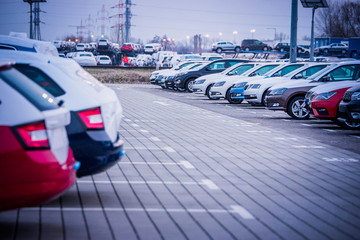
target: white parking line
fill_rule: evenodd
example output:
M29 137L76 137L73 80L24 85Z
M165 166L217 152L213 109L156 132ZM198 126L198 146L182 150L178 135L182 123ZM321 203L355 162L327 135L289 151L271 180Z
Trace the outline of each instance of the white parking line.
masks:
M292 121L289 119L280 119L283 121Z
M313 126L310 124L303 124L305 123L301 124L301 125L306 126Z
M148 130L140 129L141 132L145 133L149 133L149 131Z
M158 138L156 137L150 137L151 140L156 141L162 141Z
M165 106L169 106L171 105L164 102L158 101L153 101L153 103L159 104Z
M292 147L294 147L294 148L309 149L321 149L325 148L323 146L309 145L297 145Z
M359 162L359 160L352 158L333 158L323 157L322 159L328 162Z
M202 184L206 186L211 190L219 190L219 188L215 183L208 179L204 179L201 181L201 185Z
M351 136L359 139L360 139L360 136L353 135Z
M186 161L180 161L180 164L184 166L185 168L190 169L194 169L195 168L190 162Z
M337 130L329 129L323 129L324 131L333 132L339 132Z
M232 205L231 207L233 211L233 212L237 213L244 219L255 219L253 215L249 213L246 209L239 205Z
M132 122L131 121L130 119L124 119L124 121L128 122Z
M110 212L114 211L123 212L157 212L180 213L209 213L224 214L235 213L240 215L243 219L250 220L255 219L253 215L250 214L247 210L242 207L238 205L232 205L231 210L223 209L216 209L194 208L132 208L110 207L101 208L93 207L87 207L83 208L75 207L41 207L41 212L50 212L59 211L74 212L78 211L95 212L100 212L105 211ZM39 211L40 207L33 207L31 208L22 208L21 211Z
M139 125L137 124L129 124L134 127L139 127Z
M173 153L176 152L173 148L169 147L165 147L161 148L163 149L169 152L169 153Z
M252 133L271 133L271 131L265 130L248 130L245 132Z

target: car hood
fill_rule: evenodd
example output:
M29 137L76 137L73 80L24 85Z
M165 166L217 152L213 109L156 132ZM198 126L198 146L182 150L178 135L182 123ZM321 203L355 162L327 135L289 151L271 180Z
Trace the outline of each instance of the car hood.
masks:
M313 92L320 93L329 92L340 89L353 87L356 86L360 86L360 82L354 81L341 81L339 82L332 82L318 86L312 89Z
M271 91L272 89L283 88L294 88L310 86L315 86L319 85L319 82L315 81L307 80L298 80L294 81L290 81L292 82L285 81L287 82L277 84L272 87L271 86Z

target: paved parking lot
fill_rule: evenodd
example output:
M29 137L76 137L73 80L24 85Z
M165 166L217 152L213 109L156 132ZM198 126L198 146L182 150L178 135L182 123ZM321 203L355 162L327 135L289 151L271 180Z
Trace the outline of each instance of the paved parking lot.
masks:
M282 120L281 113L264 113L263 109L240 107L237 114L246 110L250 114L243 118L232 116L229 107L221 106L223 110L215 108L216 103L207 101L203 97L190 94L164 91L152 86L126 85L109 85L117 92L124 109L124 115L121 133L126 142L126 155L120 163L104 173L89 177L80 178L72 189L58 199L42 206L0 213L0 239L216 239L359 239L360 233L360 173L360 153L354 150L359 144L358 132L348 133L338 139L351 139L350 148L307 136L294 128L295 124ZM283 121L283 127L275 123L263 116L255 120L247 116L262 114L279 114L279 122ZM335 132L323 131L330 135Z

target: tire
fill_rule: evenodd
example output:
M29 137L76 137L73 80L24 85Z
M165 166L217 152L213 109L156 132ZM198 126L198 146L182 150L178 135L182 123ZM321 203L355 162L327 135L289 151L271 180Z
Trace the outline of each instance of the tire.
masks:
M263 47L263 51L268 51L268 47L264 46L266 47Z
M328 49L324 49L324 53L328 53L330 51Z
M238 47L236 47L235 50L236 53L239 53L241 49Z
M360 129L360 122L357 123L346 120L345 122L339 121L338 120L334 121L335 123L344 128L349 129L356 130Z
M245 51L249 51L250 50L248 46L247 48L246 46Z
M206 96L211 100L216 100L219 98L215 98L210 95L210 90L213 85L214 84L211 84L207 87L206 92Z
M166 89L166 87L165 86L161 86L162 89Z
M346 53L346 50L342 50L341 53L344 54Z
M266 106L265 105L265 100L266 96L270 93L269 89L266 89L266 92L265 90L262 96L262 103L261 101L262 105Z
M225 98L227 99L230 104L241 104L243 100L244 99L231 99L230 94L230 92L231 88L227 90Z
M190 78L192 79L188 79L185 83L185 90L189 92L194 92L193 89L193 85L195 78Z
M221 53L222 51L222 49L221 48L217 48L216 51L217 53Z
M307 108L306 110L305 100L304 102L305 97L303 96L297 96L290 101L288 105L287 110L288 115L295 119L299 120L302 119L308 119L310 116L310 112Z

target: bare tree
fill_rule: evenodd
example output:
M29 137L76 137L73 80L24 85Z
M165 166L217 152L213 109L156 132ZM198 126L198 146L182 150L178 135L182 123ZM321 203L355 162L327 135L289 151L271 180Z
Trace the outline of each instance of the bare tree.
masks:
M334 1L328 1L329 8L323 8L318 10L317 18L316 19L319 32L321 37L341 37L345 38L350 37L360 37L360 2L354 2L348 1L342 2Z

